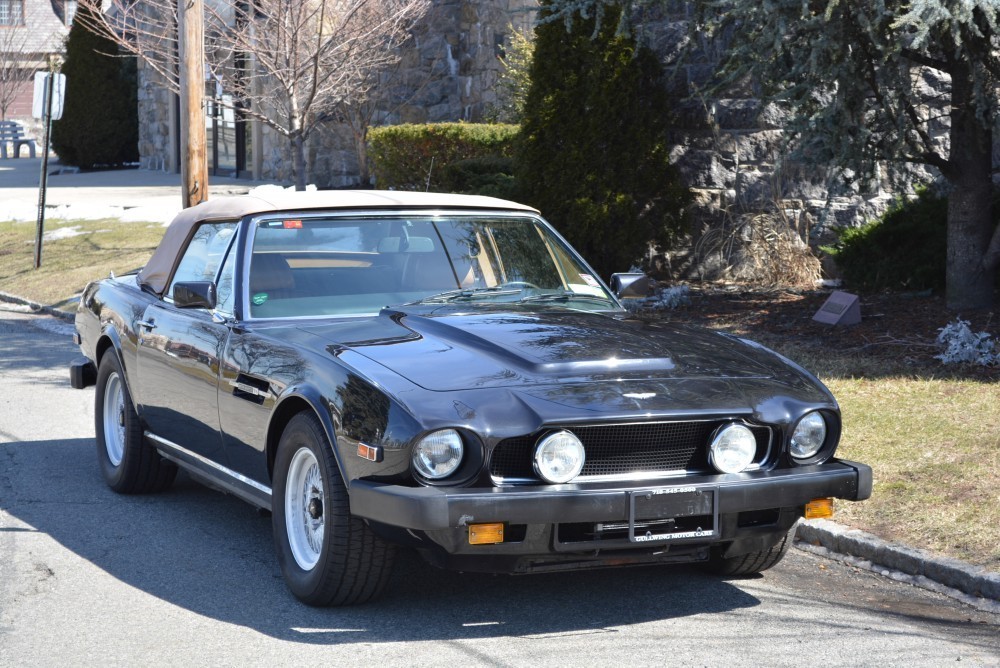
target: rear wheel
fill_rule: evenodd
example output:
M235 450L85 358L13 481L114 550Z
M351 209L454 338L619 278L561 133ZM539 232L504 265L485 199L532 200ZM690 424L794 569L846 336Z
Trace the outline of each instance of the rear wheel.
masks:
M768 549L727 558L723 558L720 554L714 552L704 567L709 572L720 575L740 577L758 574L773 567L783 559L794 539L796 527L794 525L777 543Z
M165 490L172 484L177 472L176 465L163 459L144 439L140 422L132 401L118 357L112 349L102 357L98 370L95 397L95 426L97 458L103 477L110 488L119 493L145 493Z
M272 523L278 559L286 584L295 596L309 605L321 606L363 603L379 595L387 583L394 557L394 548L373 533L364 521L350 515L348 494L323 427L316 416L310 412L302 412L292 419L281 436L275 462Z

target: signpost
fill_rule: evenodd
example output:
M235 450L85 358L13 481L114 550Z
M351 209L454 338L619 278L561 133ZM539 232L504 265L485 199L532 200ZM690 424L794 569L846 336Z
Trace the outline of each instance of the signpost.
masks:
M35 75L32 117L43 120L43 138L36 235L34 259L34 269L40 269L46 196L48 159L51 128L51 121L62 118L66 78L64 74L52 72L39 72Z

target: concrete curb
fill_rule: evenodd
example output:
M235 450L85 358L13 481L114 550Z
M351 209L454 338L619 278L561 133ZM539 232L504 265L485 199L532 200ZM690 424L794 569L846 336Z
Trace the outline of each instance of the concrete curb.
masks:
M980 609L992 612L1000 612L1000 574L952 558L936 556L926 551L883 540L871 534L844 526L829 520L804 520L799 523L796 534L796 547L805 551L821 554L900 581L904 581L951 596Z
M71 322L74 320L74 313L59 310L50 306L42 305L15 295L0 291L0 302L10 303L28 307L33 311L43 313Z

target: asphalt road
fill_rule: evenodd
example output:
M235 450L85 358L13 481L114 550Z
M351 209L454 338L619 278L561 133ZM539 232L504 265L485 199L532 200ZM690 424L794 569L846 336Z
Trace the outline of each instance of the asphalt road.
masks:
M269 520L238 500L204 488L182 476L169 493L152 496L118 496L105 487L95 464L92 415L93 389L78 391L69 388L67 362L76 355L67 324L45 317L0 310L0 586L0 666L320 665L681 666L1000 666L1000 616L979 612L950 599L795 550L776 568L757 578L725 581L688 568L672 567L515 577L459 574L435 570L410 554L402 554L386 597L374 604L348 609L314 609L301 605L284 588L273 552Z

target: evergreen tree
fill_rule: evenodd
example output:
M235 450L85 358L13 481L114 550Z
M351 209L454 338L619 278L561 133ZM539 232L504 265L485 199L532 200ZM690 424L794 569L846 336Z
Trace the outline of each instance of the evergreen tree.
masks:
M755 81L764 100L776 102L789 112L785 135L799 148L797 158L817 165L842 167L856 178L872 178L885 163L904 173L909 165L920 164L934 168L949 185L946 302L955 310L990 306L1000 261L1000 229L992 214L993 138L1000 125L1000 3L996 0L768 0L694 0L689 3L694 48L704 45L706 37L716 37L726 47L717 94L729 85ZM604 0L550 0L554 18L570 20L581 13L600 16ZM660 5L659 0L635 0L636 7Z
M547 5L543 3L540 23L537 27L531 78L522 128L522 142L517 161L517 176L522 198L539 209L605 278L614 271L625 271L643 259L650 243L665 249L683 228L683 211L690 199L669 159L667 136L669 107L660 65L653 53L628 36L616 33L617 7L605 6L606 18L615 15L615 20L605 20L595 33L595 20L574 16L569 22L545 20Z
M52 145L63 163L88 168L99 166L118 166L138 160L138 129L136 59L109 55L118 53L118 46L113 42L86 29L79 15L93 10L87 5L81 4L67 40L65 61L61 70L66 76L66 89L62 119L53 122Z

